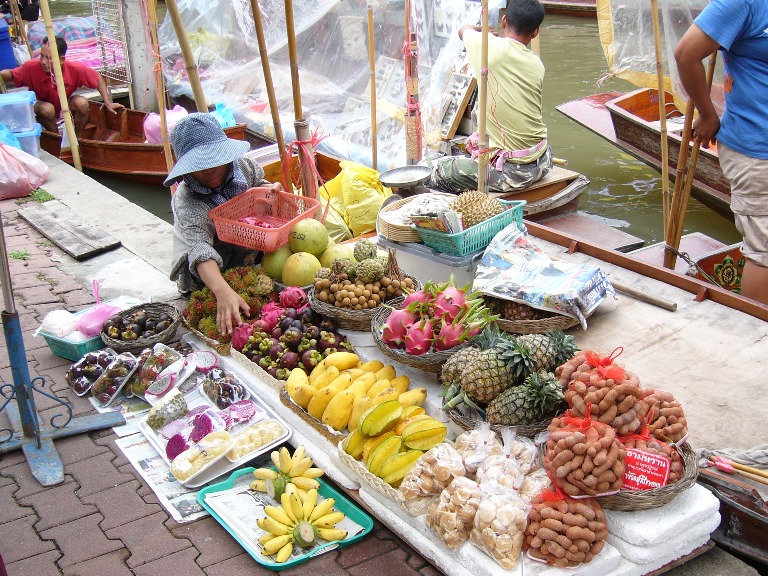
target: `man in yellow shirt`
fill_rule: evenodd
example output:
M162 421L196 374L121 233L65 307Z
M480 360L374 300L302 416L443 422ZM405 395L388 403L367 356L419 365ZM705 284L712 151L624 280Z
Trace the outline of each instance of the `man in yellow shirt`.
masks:
M503 35L499 37L492 35L488 37L488 104L485 112L490 152L489 191L511 193L526 188L544 176L552 168L552 152L547 143L547 130L542 117L542 90L545 69L541 59L526 46L537 36L544 17L544 9L539 0L509 0L502 19ZM434 168L429 183L431 187L454 193L477 188L478 133L467 138L466 147L471 156L445 157L422 162ZM459 30L476 77L480 78L481 64L481 34L478 26L466 25Z

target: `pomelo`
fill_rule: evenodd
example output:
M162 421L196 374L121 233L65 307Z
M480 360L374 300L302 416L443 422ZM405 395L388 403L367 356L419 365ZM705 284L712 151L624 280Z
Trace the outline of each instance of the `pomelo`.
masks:
M294 225L290 232L288 245L293 253L306 252L319 257L327 247L329 238L327 230L321 222L312 218L305 218Z
M288 245L285 245L272 252L264 253L261 264L269 277L279 282L282 282L282 272L285 261L292 255L292 252Z
M298 252L293 254L285 261L282 272L282 282L287 285L294 286L307 286L313 284L317 272L321 267L319 260L313 255L307 252Z
M335 244L326 248L319 258L321 265L327 268L331 268L334 260L339 259L346 258L354 261L354 245L348 244Z

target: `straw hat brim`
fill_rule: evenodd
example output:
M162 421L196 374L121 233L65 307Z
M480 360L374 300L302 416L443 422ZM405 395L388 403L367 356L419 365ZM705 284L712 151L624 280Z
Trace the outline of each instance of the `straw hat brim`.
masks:
M244 155L250 148L250 144L245 141L227 139L223 141L219 141L197 146L186 152L177 162L164 181L164 186L170 186L187 174L220 166L233 162Z

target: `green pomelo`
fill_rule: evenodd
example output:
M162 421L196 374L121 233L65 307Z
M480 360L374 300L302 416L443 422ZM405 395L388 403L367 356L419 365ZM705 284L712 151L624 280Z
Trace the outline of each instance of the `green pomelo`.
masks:
M285 262L282 272L282 283L292 286L307 286L313 284L317 272L321 267L320 261L313 255L307 252L298 252L291 255Z
M288 245L284 245L273 252L265 253L262 259L261 265L265 270L268 276L274 280L282 283L282 272L285 261L292 255L292 252Z
M288 245L293 253L307 252L317 257L321 255L328 245L328 232L324 225L319 221L312 218L305 218L294 225L290 232Z
M322 254L319 259L322 266L328 268L332 268L333 262L334 260L339 259L346 258L354 261L354 245L348 244L335 244L328 247Z

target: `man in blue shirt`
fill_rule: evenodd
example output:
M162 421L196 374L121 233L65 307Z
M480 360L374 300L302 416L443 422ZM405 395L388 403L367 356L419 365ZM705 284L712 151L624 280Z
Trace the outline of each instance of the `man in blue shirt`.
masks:
M741 294L768 305L768 2L764 0L712 0L695 20L676 47L675 57L681 82L698 110L698 116L693 123L695 139L704 146L717 143L721 167L731 186L731 204L737 227L744 237L742 249L746 259L741 286ZM718 49L722 51L725 70L725 108L721 119L714 108L707 84L702 60Z

